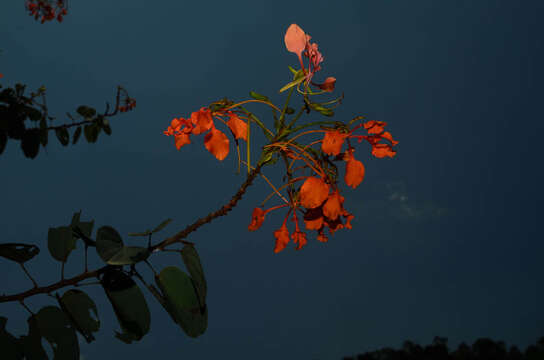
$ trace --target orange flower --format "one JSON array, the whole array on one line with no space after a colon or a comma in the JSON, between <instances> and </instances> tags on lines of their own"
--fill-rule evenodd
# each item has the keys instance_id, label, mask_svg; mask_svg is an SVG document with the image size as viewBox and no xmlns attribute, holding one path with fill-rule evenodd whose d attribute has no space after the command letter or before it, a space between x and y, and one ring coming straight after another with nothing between
<instances>
[{"instance_id":1,"label":"orange flower","mask_svg":"<svg viewBox=\"0 0 544 360\"><path fill-rule=\"evenodd\" d=\"M353 155L353 149L346 151L344 159L347 163L346 166L346 171L344 179L347 185L355 189L362 181L364 177L365 173L365 169L363 163L360 161L355 159Z\"/></svg>"},{"instance_id":2,"label":"orange flower","mask_svg":"<svg viewBox=\"0 0 544 360\"><path fill-rule=\"evenodd\" d=\"M396 155L396 151L392 149L391 145L387 144L375 144L372 149L372 153L375 157L379 158L383 158L387 156L392 158Z\"/></svg>"},{"instance_id":3,"label":"orange flower","mask_svg":"<svg viewBox=\"0 0 544 360\"><path fill-rule=\"evenodd\" d=\"M301 54L305 49L310 37L304 33L304 31L296 24L291 24L287 30L284 39L285 44L288 51L295 53L298 57L302 67L304 67L302 62L302 58Z\"/></svg>"},{"instance_id":4,"label":"orange flower","mask_svg":"<svg viewBox=\"0 0 544 360\"><path fill-rule=\"evenodd\" d=\"M317 240L321 242L326 242L328 241L328 237L323 233L323 230L320 230L319 234L318 232Z\"/></svg>"},{"instance_id":5,"label":"orange flower","mask_svg":"<svg viewBox=\"0 0 544 360\"><path fill-rule=\"evenodd\" d=\"M284 222L281 228L275 231L274 234L276 241L275 245L274 252L277 253L281 251L285 248L289 241L289 233L286 225L285 222Z\"/></svg>"},{"instance_id":6,"label":"orange flower","mask_svg":"<svg viewBox=\"0 0 544 360\"><path fill-rule=\"evenodd\" d=\"M301 248L307 244L307 240L306 235L305 233L300 231L297 229L292 235L291 237L293 240L297 245L296 250L300 250Z\"/></svg>"},{"instance_id":7,"label":"orange flower","mask_svg":"<svg viewBox=\"0 0 544 360\"><path fill-rule=\"evenodd\" d=\"M336 220L343 212L342 202L344 202L344 198L339 193L336 189L332 194L330 194L328 198L323 207L323 214L328 218L332 220Z\"/></svg>"},{"instance_id":8,"label":"orange flower","mask_svg":"<svg viewBox=\"0 0 544 360\"><path fill-rule=\"evenodd\" d=\"M328 130L330 131L325 131L325 135L322 141L322 151L328 155L332 155L336 156L341 152L341 148L345 140L348 136L348 134L340 132L339 130Z\"/></svg>"},{"instance_id":9,"label":"orange flower","mask_svg":"<svg viewBox=\"0 0 544 360\"><path fill-rule=\"evenodd\" d=\"M260 228L265 218L265 211L264 211L260 208L255 208L253 211L252 215L252 219L250 225L248 226L248 230L250 231L254 231Z\"/></svg>"},{"instance_id":10,"label":"orange flower","mask_svg":"<svg viewBox=\"0 0 544 360\"><path fill-rule=\"evenodd\" d=\"M206 149L211 153L219 160L221 161L226 158L229 152L229 140L226 135L222 132L216 129L215 126L212 126L211 131L206 134L204 142Z\"/></svg>"},{"instance_id":11,"label":"orange flower","mask_svg":"<svg viewBox=\"0 0 544 360\"><path fill-rule=\"evenodd\" d=\"M184 133L180 133L175 135L175 145L178 151L183 146L191 143L189 135Z\"/></svg>"},{"instance_id":12,"label":"orange flower","mask_svg":"<svg viewBox=\"0 0 544 360\"><path fill-rule=\"evenodd\" d=\"M323 215L321 206L316 208L307 210L304 215L304 220L306 228L306 229L311 230L319 230L323 225Z\"/></svg>"},{"instance_id":13,"label":"orange flower","mask_svg":"<svg viewBox=\"0 0 544 360\"><path fill-rule=\"evenodd\" d=\"M371 120L365 123L364 124L364 128L367 130L368 134L379 134L383 132L384 128L387 124L388 123L381 121Z\"/></svg>"},{"instance_id":14,"label":"orange flower","mask_svg":"<svg viewBox=\"0 0 544 360\"><path fill-rule=\"evenodd\" d=\"M227 124L233 133L236 139L240 139L240 138L246 141L247 141L247 123L240 119L236 114L232 113L229 114L229 119L227 122Z\"/></svg>"},{"instance_id":15,"label":"orange flower","mask_svg":"<svg viewBox=\"0 0 544 360\"><path fill-rule=\"evenodd\" d=\"M180 131L183 119L181 121L175 117L171 122L171 124L164 133L166 136L174 135L175 132Z\"/></svg>"},{"instance_id":16,"label":"orange flower","mask_svg":"<svg viewBox=\"0 0 544 360\"><path fill-rule=\"evenodd\" d=\"M212 127L213 121L210 109L203 107L197 112L193 112L191 115L191 121L194 126L192 133L196 135L208 131Z\"/></svg>"},{"instance_id":17,"label":"orange flower","mask_svg":"<svg viewBox=\"0 0 544 360\"><path fill-rule=\"evenodd\" d=\"M329 185L324 182L323 179L315 177L308 177L302 186L300 190L300 202L302 206L309 209L318 207L325 201L328 196L329 190Z\"/></svg>"},{"instance_id":18,"label":"orange flower","mask_svg":"<svg viewBox=\"0 0 544 360\"><path fill-rule=\"evenodd\" d=\"M324 82L320 84L316 84L312 82L312 84L318 87L322 90L329 92L331 92L334 90L335 86L336 78L332 77L327 77Z\"/></svg>"}]
</instances>

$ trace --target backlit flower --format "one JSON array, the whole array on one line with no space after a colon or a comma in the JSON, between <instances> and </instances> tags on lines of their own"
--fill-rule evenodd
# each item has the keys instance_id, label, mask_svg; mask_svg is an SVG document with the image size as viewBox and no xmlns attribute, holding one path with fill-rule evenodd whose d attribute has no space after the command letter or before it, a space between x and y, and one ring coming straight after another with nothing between
<instances>
[{"instance_id":1,"label":"backlit flower","mask_svg":"<svg viewBox=\"0 0 544 360\"><path fill-rule=\"evenodd\" d=\"M250 231L254 231L260 228L265 218L265 211L264 211L260 208L255 208L253 211L252 215L252 219L250 225L248 226L248 230Z\"/></svg>"},{"instance_id":2,"label":"backlit flower","mask_svg":"<svg viewBox=\"0 0 544 360\"><path fill-rule=\"evenodd\" d=\"M229 152L229 140L226 135L222 132L216 129L215 126L212 126L211 131L207 133L205 137L204 144L207 150L214 155L217 159L221 161L221 160L225 159Z\"/></svg>"},{"instance_id":3,"label":"backlit flower","mask_svg":"<svg viewBox=\"0 0 544 360\"><path fill-rule=\"evenodd\" d=\"M347 185L355 189L362 181L364 177L365 173L365 169L363 163L360 161L355 159L353 155L353 149L346 151L344 159L347 163L346 164L346 170L344 179Z\"/></svg>"},{"instance_id":4,"label":"backlit flower","mask_svg":"<svg viewBox=\"0 0 544 360\"><path fill-rule=\"evenodd\" d=\"M336 156L341 152L341 148L345 140L348 136L348 134L340 132L340 130L329 130L325 131L325 135L322 141L322 148L321 146L323 152L328 155L332 155Z\"/></svg>"},{"instance_id":5,"label":"backlit flower","mask_svg":"<svg viewBox=\"0 0 544 360\"><path fill-rule=\"evenodd\" d=\"M302 186L300 190L300 202L302 206L309 209L314 208L319 206L327 199L329 191L329 185L324 182L323 179L315 177L308 177Z\"/></svg>"},{"instance_id":6,"label":"backlit flower","mask_svg":"<svg viewBox=\"0 0 544 360\"><path fill-rule=\"evenodd\" d=\"M289 242L289 233L286 225L285 222L284 222L281 228L275 231L274 234L276 241L275 245L274 252L277 253L283 250Z\"/></svg>"},{"instance_id":7,"label":"backlit flower","mask_svg":"<svg viewBox=\"0 0 544 360\"><path fill-rule=\"evenodd\" d=\"M331 194L330 194L327 200L323 206L323 214L328 218L332 220L336 220L343 212L342 204L344 199L339 193L337 189Z\"/></svg>"},{"instance_id":8,"label":"backlit flower","mask_svg":"<svg viewBox=\"0 0 544 360\"><path fill-rule=\"evenodd\" d=\"M296 230L292 235L291 237L293 240L296 245L297 243L296 250L300 250L301 248L307 244L307 240L306 235L305 233L300 231L301 230Z\"/></svg>"},{"instance_id":9,"label":"backlit flower","mask_svg":"<svg viewBox=\"0 0 544 360\"><path fill-rule=\"evenodd\" d=\"M196 135L207 131L213 126L213 121L210 109L202 107L200 110L191 114L191 121L194 126L192 133Z\"/></svg>"},{"instance_id":10,"label":"backlit flower","mask_svg":"<svg viewBox=\"0 0 544 360\"><path fill-rule=\"evenodd\" d=\"M236 139L240 139L240 138L246 141L247 141L247 123L240 119L236 114L232 113L229 114L229 119L227 122L227 124L233 133Z\"/></svg>"}]
</instances>

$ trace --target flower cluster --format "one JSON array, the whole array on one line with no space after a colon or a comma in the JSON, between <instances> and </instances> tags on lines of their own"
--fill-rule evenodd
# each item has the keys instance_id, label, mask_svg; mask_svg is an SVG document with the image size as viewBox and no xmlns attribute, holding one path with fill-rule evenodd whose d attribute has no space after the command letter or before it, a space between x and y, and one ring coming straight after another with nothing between
<instances>
[{"instance_id":1,"label":"flower cluster","mask_svg":"<svg viewBox=\"0 0 544 360\"><path fill-rule=\"evenodd\" d=\"M225 159L229 152L229 147L230 141L226 135L215 127L214 117L228 126L235 139L242 139L247 141L247 123L232 111L226 110L212 112L209 108L203 108L198 111L191 114L190 118L174 118L164 134L168 136L174 136L175 145L178 150L183 146L191 143L190 135L198 135L206 132L204 140L205 148L219 160L221 161ZM222 117L229 117L228 121L223 120Z\"/></svg>"},{"instance_id":2,"label":"flower cluster","mask_svg":"<svg viewBox=\"0 0 544 360\"><path fill-rule=\"evenodd\" d=\"M136 101L134 98L126 97L124 101L125 105L121 106L118 108L120 112L126 112L132 110L136 105Z\"/></svg>"},{"instance_id":3,"label":"flower cluster","mask_svg":"<svg viewBox=\"0 0 544 360\"><path fill-rule=\"evenodd\" d=\"M310 96L319 95L334 90L336 79L330 76L320 85L311 81L315 73L320 70L324 57L319 51L317 43L310 43L311 38L296 23L288 27L284 40L287 50L297 55L301 67L298 71L290 68L294 79L279 91L291 90L282 111L266 97L251 91L250 95L256 100L248 100L235 104L226 100L214 104L222 104L219 108L211 106L192 113L190 118L174 118L164 134L174 136L176 149L192 142L190 136L206 133L204 141L206 149L218 159L223 160L229 152L229 141L226 135L215 128L214 118L224 122L229 128L235 139L244 139L247 143L247 165L250 170L250 121L262 128L270 143L265 145L259 161L260 166L274 163L281 158L286 166L285 184L276 188L266 177L261 174L274 190L258 207L254 208L248 230L255 231L261 227L268 212L283 208L287 209L282 225L274 232L275 242L274 252L281 252L292 239L298 251L308 243L306 231L317 231L317 241L327 242L330 236L340 229L351 229L354 215L344 208L345 197L341 195L339 163L345 167L343 182L355 190L362 182L365 175L365 165L354 157L355 150L350 140L356 140L360 144L364 139L372 146L371 154L376 158L394 157L397 152L393 149L398 143L385 128L387 124L382 121L371 120L357 124L363 117L357 117L346 123L338 121L317 121L295 126L301 115L313 111L326 116L333 116L333 108L324 106L341 101L342 97L332 101L319 103L310 101ZM247 102L260 102L274 108L274 132L240 105ZM304 101L299 112L289 122L284 119L296 112L292 109L287 112L289 100L295 86L298 92L304 96ZM276 194L284 203L265 209L264 204ZM319 133L322 137L309 141L305 144L300 142L300 137ZM241 108L240 114L246 114L245 123L232 109ZM310 84L320 88L322 92L312 92ZM289 218L295 225L291 232L287 225ZM308 67L304 67L303 56L309 59ZM364 130L365 134L356 134L356 130ZM304 92L298 88L304 84ZM320 128L311 130L311 126ZM228 122L221 118L228 117Z\"/></svg>"},{"instance_id":4,"label":"flower cluster","mask_svg":"<svg viewBox=\"0 0 544 360\"><path fill-rule=\"evenodd\" d=\"M46 21L50 21L56 18L58 22L62 22L64 17L67 13L66 4L66 0L57 0L54 6L50 4L50 2L46 0L27 0L25 4L26 9L30 12L29 15L34 16L35 20L41 19L42 24Z\"/></svg>"}]
</instances>

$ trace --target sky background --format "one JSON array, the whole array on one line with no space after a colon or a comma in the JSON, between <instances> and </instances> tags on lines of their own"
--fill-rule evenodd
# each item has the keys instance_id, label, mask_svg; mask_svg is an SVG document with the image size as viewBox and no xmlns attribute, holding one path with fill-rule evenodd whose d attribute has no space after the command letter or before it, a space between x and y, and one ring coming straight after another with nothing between
<instances>
[{"instance_id":1,"label":"sky background","mask_svg":"<svg viewBox=\"0 0 544 360\"><path fill-rule=\"evenodd\" d=\"M405 339L428 345L436 334L447 338L450 349L486 336L524 349L544 334L543 246L541 231L543 173L541 163L543 64L544 3L537 1L420 1L200 2L121 0L71 1L64 22L40 24L27 15L22 0L2 3L0 13L0 70L3 87L25 82L31 90L45 84L50 112L59 124L68 120L62 115L84 104L103 112L106 100L112 102L117 84L125 87L138 103L134 111L111 119L112 136L101 135L96 144L79 143L64 149L50 134L50 144L33 160L25 159L17 141L10 140L0 159L0 208L1 242L37 243L43 252L26 265L42 286L59 280L60 265L47 254L47 228L68 224L73 213L82 209L82 219L115 227L129 245L138 245L126 233L145 230L168 218L175 219L155 240L169 236L228 201L245 178L236 174L235 149L220 163L202 145L202 136L180 150L162 132L174 117L184 116L225 96L233 100L247 99L250 89L269 96L278 105L285 99L277 90L292 78L287 66L297 66L296 56L285 49L283 38L288 25L295 22L313 37L325 58L316 80L337 77L335 95L346 93L334 119L347 120L359 115L389 123L387 128L399 142L395 159L372 159L369 144L359 143L356 156L366 165L366 178L357 190L343 187L346 208L355 214L352 230L337 232L328 243L318 243L313 232L306 247L296 252L292 243L282 253L274 254L273 232L283 221L283 212L272 213L258 232L247 232L252 209L271 191L260 178L232 212L195 232L187 240L195 242L205 268L208 284L209 325L205 334L195 340L187 337L145 290L152 315L151 332L138 343L126 345L112 336L120 327L100 286L82 288L96 301L102 325L95 342L89 345L79 338L84 359L105 359L120 355L135 359L164 358L338 359L387 346L399 348ZM1 293L14 293L32 287L16 263L0 260ZM27 313L17 304L0 304L0 315L9 317L7 329L18 336L26 332ZM81 273L83 252L80 244L67 265L67 276ZM150 259L157 269L180 262L176 254L158 254ZM35 296L26 303L35 310L55 302L46 296ZM270 125L270 111L263 106L247 106ZM279 183L282 168L266 167L263 172ZM94 253L89 260L94 269L103 265ZM151 280L151 274L141 264L138 268ZM305 119L319 119L319 113Z\"/></svg>"}]
</instances>

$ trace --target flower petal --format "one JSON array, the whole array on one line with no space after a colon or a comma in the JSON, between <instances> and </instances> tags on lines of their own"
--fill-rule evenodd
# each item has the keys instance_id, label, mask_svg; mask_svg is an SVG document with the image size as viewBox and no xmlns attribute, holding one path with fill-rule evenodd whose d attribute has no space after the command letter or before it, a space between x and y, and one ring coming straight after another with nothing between
<instances>
[{"instance_id":1,"label":"flower petal","mask_svg":"<svg viewBox=\"0 0 544 360\"><path fill-rule=\"evenodd\" d=\"M225 134L214 127L212 127L211 131L206 134L204 142L206 149L211 153L219 160L221 161L226 158L229 152L229 140Z\"/></svg>"},{"instance_id":2,"label":"flower petal","mask_svg":"<svg viewBox=\"0 0 544 360\"><path fill-rule=\"evenodd\" d=\"M379 134L383 132L384 128L387 124L388 123L381 121L371 120L365 123L364 124L364 128L367 130L368 134Z\"/></svg>"},{"instance_id":3,"label":"flower petal","mask_svg":"<svg viewBox=\"0 0 544 360\"><path fill-rule=\"evenodd\" d=\"M285 44L288 51L296 54L300 57L301 52L306 48L307 41L307 37L303 30L296 24L291 24L287 30L284 39Z\"/></svg>"},{"instance_id":4,"label":"flower petal","mask_svg":"<svg viewBox=\"0 0 544 360\"><path fill-rule=\"evenodd\" d=\"M349 151L345 159L347 162L346 166L345 181L348 186L355 188L361 183L363 179L365 174L365 170L364 166L362 162L354 158L352 151Z\"/></svg>"},{"instance_id":5,"label":"flower petal","mask_svg":"<svg viewBox=\"0 0 544 360\"><path fill-rule=\"evenodd\" d=\"M227 124L235 136L236 139L240 139L240 138L246 141L247 141L247 123L240 119L236 114L232 113L233 114L229 114L229 119L227 122Z\"/></svg>"},{"instance_id":6,"label":"flower petal","mask_svg":"<svg viewBox=\"0 0 544 360\"><path fill-rule=\"evenodd\" d=\"M340 132L339 130L332 130L324 132L326 133L322 141L322 151L328 155L332 155L336 156L341 152L341 148L343 144L345 139L348 135Z\"/></svg>"},{"instance_id":7,"label":"flower petal","mask_svg":"<svg viewBox=\"0 0 544 360\"><path fill-rule=\"evenodd\" d=\"M193 112L191 115L191 121L194 126L192 133L196 135L207 131L213 126L213 121L210 109L202 107L198 112Z\"/></svg>"},{"instance_id":8,"label":"flower petal","mask_svg":"<svg viewBox=\"0 0 544 360\"><path fill-rule=\"evenodd\" d=\"M276 241L275 245L274 252L277 253L281 251L285 248L289 241L289 233L285 223L284 223L281 228L275 231L274 234Z\"/></svg>"},{"instance_id":9,"label":"flower petal","mask_svg":"<svg viewBox=\"0 0 544 360\"><path fill-rule=\"evenodd\" d=\"M332 220L336 220L339 215L343 213L343 209L342 205L344 198L339 194L338 189L331 194L329 196L323 207L323 214L328 218Z\"/></svg>"},{"instance_id":10,"label":"flower petal","mask_svg":"<svg viewBox=\"0 0 544 360\"><path fill-rule=\"evenodd\" d=\"M392 158L396 155L396 151L392 150L392 149L391 145L387 144L375 144L372 149L372 153L375 157L379 158L383 158L387 156Z\"/></svg>"},{"instance_id":11,"label":"flower petal","mask_svg":"<svg viewBox=\"0 0 544 360\"><path fill-rule=\"evenodd\" d=\"M314 84L322 90L329 92L331 92L334 90L335 86L336 79L333 77L327 77L323 83L319 84Z\"/></svg>"},{"instance_id":12,"label":"flower petal","mask_svg":"<svg viewBox=\"0 0 544 360\"><path fill-rule=\"evenodd\" d=\"M307 244L307 238L305 233L300 231L295 231L291 236L293 240L297 245L296 250L300 250L301 248Z\"/></svg>"},{"instance_id":13,"label":"flower petal","mask_svg":"<svg viewBox=\"0 0 544 360\"><path fill-rule=\"evenodd\" d=\"M329 191L329 185L324 182L323 179L315 177L308 177L302 186L300 190L300 201L302 206L309 209L315 208L319 206L327 199Z\"/></svg>"},{"instance_id":14,"label":"flower petal","mask_svg":"<svg viewBox=\"0 0 544 360\"><path fill-rule=\"evenodd\" d=\"M189 134L181 133L175 135L175 145L178 150L183 146L191 143Z\"/></svg>"},{"instance_id":15,"label":"flower petal","mask_svg":"<svg viewBox=\"0 0 544 360\"><path fill-rule=\"evenodd\" d=\"M265 218L265 212L260 208L255 208L253 211L252 215L252 219L250 225L248 226L248 230L250 231L254 231L260 228Z\"/></svg>"}]
</instances>

